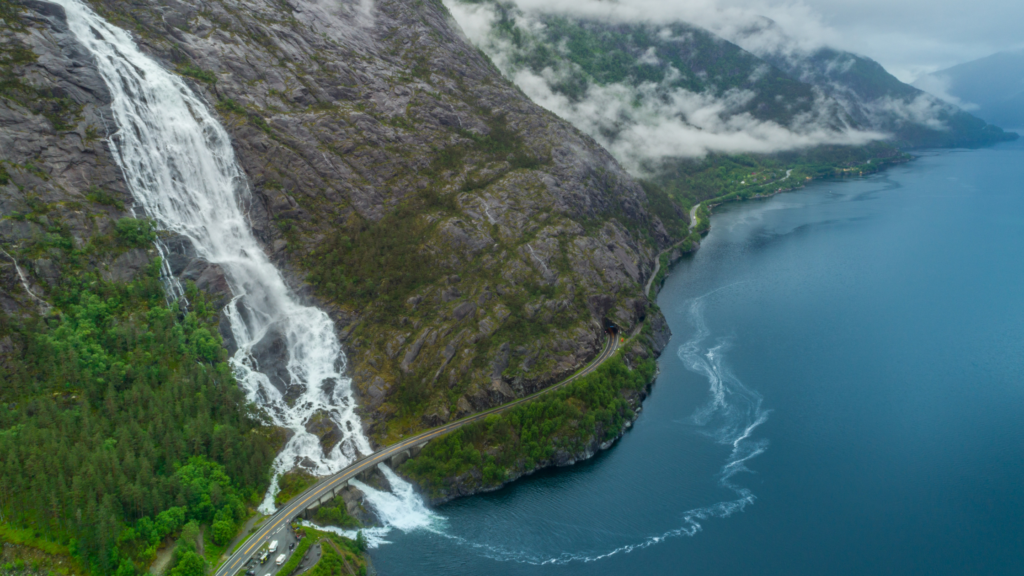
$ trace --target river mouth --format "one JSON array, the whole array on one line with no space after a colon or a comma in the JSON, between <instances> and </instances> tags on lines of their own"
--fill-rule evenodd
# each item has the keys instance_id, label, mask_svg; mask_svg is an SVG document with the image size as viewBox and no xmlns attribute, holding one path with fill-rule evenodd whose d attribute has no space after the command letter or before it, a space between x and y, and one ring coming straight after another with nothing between
<instances>
[{"instance_id":1,"label":"river mouth","mask_svg":"<svg viewBox=\"0 0 1024 576\"><path fill-rule=\"evenodd\" d=\"M372 555L381 574L651 574L1013 574L1024 550L1024 493L1018 481L1024 472L1024 435L1018 421L1024 407L1024 301L1020 297L1024 269L1015 263L1024 249L1024 193L1016 168L1024 163L1024 145L1011 143L984 150L924 152L914 162L865 179L815 183L802 191L719 208L703 248L674 268L657 300L674 334L659 362L661 372L639 420L615 447L578 466L539 473L497 492L455 501L436 510L442 518L427 529L393 533Z\"/></svg>"}]
</instances>

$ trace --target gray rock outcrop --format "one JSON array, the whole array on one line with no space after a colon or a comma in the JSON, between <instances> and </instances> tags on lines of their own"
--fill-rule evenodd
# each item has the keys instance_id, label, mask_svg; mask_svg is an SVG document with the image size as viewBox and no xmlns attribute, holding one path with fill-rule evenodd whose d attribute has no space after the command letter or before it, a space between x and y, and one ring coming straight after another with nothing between
<instances>
[{"instance_id":1,"label":"gray rock outcrop","mask_svg":"<svg viewBox=\"0 0 1024 576\"><path fill-rule=\"evenodd\" d=\"M427 418L403 419L414 429L537 391L571 373L600 353L608 321L629 330L652 311L641 291L657 252L672 241L650 209L643 189L593 140L525 98L463 36L440 3L379 0L365 6L307 1L91 0L93 7L133 32L141 47L168 68L189 77L192 87L220 112L253 194L242 199L256 235L297 294L331 313L349 357L349 369L372 433L388 434L396 413L417 408ZM27 198L40 198L77 241L108 233L133 204L104 138L114 131L106 105L109 96L91 61L69 36L59 7L25 1L27 31L6 34L2 42L26 46L37 58L16 71L26 82L74 103L55 113L17 103L0 97L0 154L11 183L0 185L0 217L31 211ZM200 259L185 240L164 238L170 273L195 282L221 307L232 297L222 271ZM156 256L155 251L126 251L96 266L111 278L128 279ZM257 360L278 387L288 388L286 358L271 336L256 347ZM0 218L0 244L46 233L42 220L18 221ZM5 308L24 306L27 300L0 261L0 297ZM31 266L32 281L41 287L61 272L46 265L44 256Z\"/></svg>"}]
</instances>

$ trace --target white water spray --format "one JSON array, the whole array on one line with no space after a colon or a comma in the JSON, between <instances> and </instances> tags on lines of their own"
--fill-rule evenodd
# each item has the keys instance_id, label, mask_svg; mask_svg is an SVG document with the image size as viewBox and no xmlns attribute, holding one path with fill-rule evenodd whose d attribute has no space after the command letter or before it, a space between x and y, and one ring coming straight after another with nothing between
<instances>
[{"instance_id":1,"label":"white water spray","mask_svg":"<svg viewBox=\"0 0 1024 576\"><path fill-rule=\"evenodd\" d=\"M443 535L444 523L445 518L432 512L417 495L413 487L402 479L387 466L382 464L379 468L394 492L382 491L354 479L349 482L366 494L366 499L384 526L370 528L362 530L369 548L376 548L380 545L390 543L384 538L394 529L409 532L424 529L434 533ZM357 531L338 528L317 526L304 522L304 524L339 534L351 539L356 539Z\"/></svg>"},{"instance_id":2,"label":"white water spray","mask_svg":"<svg viewBox=\"0 0 1024 576\"><path fill-rule=\"evenodd\" d=\"M52 0L64 7L71 31L93 56L113 98L111 108L118 131L108 139L134 198L161 227L189 238L201 258L221 266L234 297L225 309L238 350L229 361L249 400L267 409L276 424L295 432L275 461L275 478L260 511L271 513L279 474L301 463L314 474L325 475L339 471L362 455L373 452L356 413L350 378L343 377L346 361L330 318L320 309L300 304L254 238L242 206L251 201L251 193L236 160L227 132L182 79L167 71L137 48L128 33L107 23L80 0ZM260 368L251 350L265 339L281 339L288 352L286 390L292 392L292 406ZM340 427L344 439L325 455L317 437L305 430L306 423L315 413L324 412ZM409 487L396 475L393 486ZM410 486L405 496L414 498Z\"/></svg>"}]
</instances>

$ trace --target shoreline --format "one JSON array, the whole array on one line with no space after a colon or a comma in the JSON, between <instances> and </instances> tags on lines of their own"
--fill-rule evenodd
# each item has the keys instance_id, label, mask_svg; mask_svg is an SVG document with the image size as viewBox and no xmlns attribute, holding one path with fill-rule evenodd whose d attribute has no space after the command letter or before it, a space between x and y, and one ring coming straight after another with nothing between
<instances>
[{"instance_id":1,"label":"shoreline","mask_svg":"<svg viewBox=\"0 0 1024 576\"><path fill-rule=\"evenodd\" d=\"M692 207L689 213L691 222L688 236L658 254L655 267L644 291L645 295L654 302L669 272L668 268L680 260L683 255L695 253L701 247L698 239L691 249L680 250L680 246L691 239L692 234L698 223L696 211L703 206L707 212L707 227L699 230L701 239L710 231L710 215L714 208L728 203L770 199L777 195L802 189L812 182L825 182L831 178L842 181L851 178L858 178L879 173L894 166L908 163L916 159L916 156L907 154L902 157L877 164L873 164L869 170L858 170L855 176L852 172L853 168L842 170L840 174L818 178L811 177L787 188L780 188L767 193L760 193L747 197L740 196L738 191L699 202ZM670 255L664 266L660 260L666 255ZM653 298L649 295L652 288L657 288ZM775 182L781 182L789 178L788 173L786 177Z\"/></svg>"},{"instance_id":2,"label":"shoreline","mask_svg":"<svg viewBox=\"0 0 1024 576\"><path fill-rule=\"evenodd\" d=\"M518 469L507 469L505 478L498 484L483 484L480 469L444 479L445 489L439 493L432 494L415 478L396 470L399 475L414 486L423 499L431 506L439 506L460 498L497 491L523 478L545 469L567 467L590 459L601 452L610 449L632 426L642 411L643 405L660 371L656 364L655 371L642 390L622 396L630 403L631 414L619 431L608 441L599 442L594 434L585 439L581 448L574 450L560 450L550 459L537 462L533 467ZM651 298L650 291L663 285L672 265L677 262L686 254L691 254L700 248L700 239L710 231L710 214L714 207L730 202L767 199L779 194L805 188L807 180L796 185L749 197L730 197L733 193L703 201L691 207L689 212L690 220L687 236L659 253L655 259L655 267L644 288L644 294L652 305L657 314L644 321L660 318L664 332L668 332L667 320L658 312L656 301L658 290ZM655 337L647 346L642 346L644 352L634 351L634 355L646 357L651 353L656 363L667 343L667 337L658 345L659 338ZM910 156L876 165L869 171L858 171L857 177L877 173L891 166L908 162L916 157ZM681 248L690 240L693 245L687 249ZM698 214L702 209L706 211L703 218ZM836 179L846 179L841 174ZM700 235L695 240L694 234Z\"/></svg>"},{"instance_id":3,"label":"shoreline","mask_svg":"<svg viewBox=\"0 0 1024 576\"><path fill-rule=\"evenodd\" d=\"M460 448L455 459L445 458L446 463L460 462L460 450L478 450L484 461L463 461L462 465L446 473L436 469L437 455L429 454L432 445L425 446L417 456L406 461L395 472L414 486L422 498L431 506L437 506L459 498L498 490L521 478L543 469L569 466L590 459L599 453L610 448L632 427L642 410L642 403L648 396L658 374L656 360L667 344L670 337L666 318L657 312L651 315L620 345L615 354L609 357L607 365L621 364L619 370L628 369L630 375L610 376L602 385L600 376L583 390L603 389L610 386L617 400L608 405L591 405L576 415L546 416L542 422L556 423L554 430L545 436L541 448L549 451L543 459L527 453L521 430L509 427L508 422L495 420L482 429L468 431L471 437L489 434L488 428L498 427L511 436L474 446L471 441ZM585 424L580 419L593 411L615 411L620 416L607 422L595 421ZM579 390L569 390L563 403L574 404L580 402ZM443 438L432 448L444 455L450 452ZM488 471L487 461L500 470L500 477L495 477L494 470ZM450 442L463 443L462 437L450 437ZM415 460L426 455L425 467ZM615 367L607 367L614 375ZM499 460L504 451L504 463Z\"/></svg>"}]
</instances>

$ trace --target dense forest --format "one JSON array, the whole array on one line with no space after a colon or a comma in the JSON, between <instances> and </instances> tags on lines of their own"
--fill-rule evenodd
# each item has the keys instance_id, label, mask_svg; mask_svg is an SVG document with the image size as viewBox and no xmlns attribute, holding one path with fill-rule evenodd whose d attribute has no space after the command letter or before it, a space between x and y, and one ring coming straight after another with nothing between
<instances>
[{"instance_id":1,"label":"dense forest","mask_svg":"<svg viewBox=\"0 0 1024 576\"><path fill-rule=\"evenodd\" d=\"M270 464L284 439L246 399L232 376L217 328L217 311L192 284L185 295L190 306L167 301L156 258L130 282L104 280L95 263L116 254L150 247L156 235L147 221L121 219L112 234L95 237L77 249L57 219L46 219L43 205L31 214L17 216L48 227L46 235L14 252L23 259L45 255L63 272L47 291L50 309L27 316L0 314L0 520L5 528L56 544L94 573L127 576L146 570L160 544L173 535L182 537L172 574L202 574L207 561L196 552L204 538L216 546L227 545L248 513L246 504L258 499L267 486Z\"/></svg>"}]
</instances>

